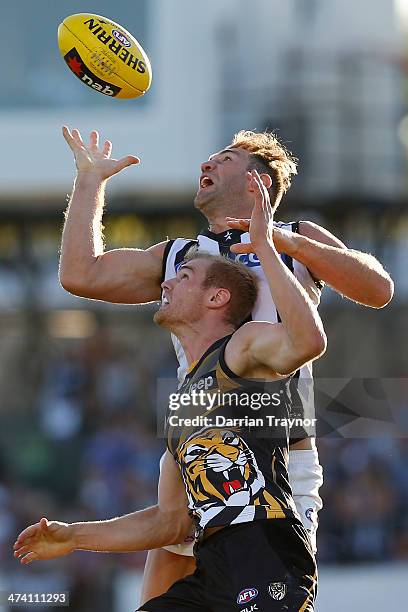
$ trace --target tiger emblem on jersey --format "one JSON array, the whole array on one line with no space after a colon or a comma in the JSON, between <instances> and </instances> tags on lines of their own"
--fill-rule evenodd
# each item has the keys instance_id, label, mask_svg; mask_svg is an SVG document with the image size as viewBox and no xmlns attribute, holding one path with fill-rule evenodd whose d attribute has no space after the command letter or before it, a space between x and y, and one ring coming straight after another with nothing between
<instances>
[{"instance_id":1,"label":"tiger emblem on jersey","mask_svg":"<svg viewBox=\"0 0 408 612\"><path fill-rule=\"evenodd\" d=\"M246 506L253 503L259 491L265 487L265 479L258 467L254 454L237 431L230 430L208 429L194 434L184 442L177 451L177 459L180 464L190 503L190 507L205 506L221 501L227 506Z\"/></svg>"}]
</instances>

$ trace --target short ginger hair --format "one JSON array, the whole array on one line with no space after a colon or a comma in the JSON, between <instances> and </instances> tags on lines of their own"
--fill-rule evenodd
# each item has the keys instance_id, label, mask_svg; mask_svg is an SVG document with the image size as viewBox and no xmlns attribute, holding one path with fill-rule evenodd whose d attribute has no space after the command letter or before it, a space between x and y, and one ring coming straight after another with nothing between
<instances>
[{"instance_id":1,"label":"short ginger hair","mask_svg":"<svg viewBox=\"0 0 408 612\"><path fill-rule=\"evenodd\" d=\"M228 290L230 294L230 300L227 306L225 321L236 329L248 319L255 305L258 295L258 278L243 264L232 260L222 255L215 255L202 251L198 252L197 247L192 247L187 253L183 263L197 259L203 259L210 262L202 285L203 290L213 287L223 288Z\"/></svg>"},{"instance_id":2,"label":"short ginger hair","mask_svg":"<svg viewBox=\"0 0 408 612\"><path fill-rule=\"evenodd\" d=\"M297 160L286 148L274 133L268 131L260 132L242 130L235 134L229 148L239 148L250 152L250 162L248 166L248 170L255 169L260 173L266 173L270 175L272 179L272 186L269 191L272 199L272 204L275 208L279 203L283 196L290 187L292 176L297 174Z\"/></svg>"}]
</instances>

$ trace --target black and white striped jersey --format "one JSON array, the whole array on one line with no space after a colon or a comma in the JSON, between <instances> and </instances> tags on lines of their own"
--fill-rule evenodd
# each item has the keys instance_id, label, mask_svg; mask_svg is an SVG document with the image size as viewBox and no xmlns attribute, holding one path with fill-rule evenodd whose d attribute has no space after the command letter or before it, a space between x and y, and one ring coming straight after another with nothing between
<instances>
[{"instance_id":1,"label":"black and white striped jersey","mask_svg":"<svg viewBox=\"0 0 408 612\"><path fill-rule=\"evenodd\" d=\"M248 266L259 277L259 295L254 309L252 313L252 319L275 322L279 322L280 318L269 289L267 281L259 261L255 254L239 254L231 253L230 248L232 244L241 243L246 243L250 241L249 233L238 230L230 230L217 234L207 230L199 234L196 239L179 238L172 240L167 244L163 260L163 280L173 278L183 261L186 254L191 247L196 246L201 251L217 254L225 255ZM312 364L310 363L302 367L294 378L295 389L292 384L292 393L299 396L293 399L294 417L314 418L314 403L312 379ZM286 254L281 254L282 259L308 293L314 304L318 306L320 302L322 284L314 279L306 267ZM172 335L172 339L179 365L178 372L178 378L181 383L184 379L188 367L186 358L181 345L176 336ZM277 226L290 231L298 232L299 222L293 222L287 223L277 222ZM305 435L303 431L295 432L291 431L291 438L303 438ZM314 435L312 429L306 435Z\"/></svg>"}]
</instances>

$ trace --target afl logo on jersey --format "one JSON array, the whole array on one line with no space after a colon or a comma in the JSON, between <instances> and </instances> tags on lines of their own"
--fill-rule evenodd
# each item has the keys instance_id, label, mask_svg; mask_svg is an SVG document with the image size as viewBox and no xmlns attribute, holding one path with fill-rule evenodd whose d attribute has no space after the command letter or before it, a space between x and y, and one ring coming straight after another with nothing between
<instances>
[{"instance_id":1,"label":"afl logo on jersey","mask_svg":"<svg viewBox=\"0 0 408 612\"><path fill-rule=\"evenodd\" d=\"M239 593L237 597L237 602L238 604L242 604L247 603L252 600L258 596L258 590L254 588L246 588Z\"/></svg>"},{"instance_id":2,"label":"afl logo on jersey","mask_svg":"<svg viewBox=\"0 0 408 612\"><path fill-rule=\"evenodd\" d=\"M229 258L245 265L249 267L261 266L261 264L259 260L255 254L254 253L236 254L229 252L228 255Z\"/></svg>"}]
</instances>

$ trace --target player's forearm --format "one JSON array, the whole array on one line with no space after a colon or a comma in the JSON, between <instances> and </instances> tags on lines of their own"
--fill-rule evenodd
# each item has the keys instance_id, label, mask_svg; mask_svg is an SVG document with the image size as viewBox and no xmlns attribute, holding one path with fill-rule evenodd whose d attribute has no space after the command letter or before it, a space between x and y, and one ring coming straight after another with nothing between
<instances>
[{"instance_id":1,"label":"player's forearm","mask_svg":"<svg viewBox=\"0 0 408 612\"><path fill-rule=\"evenodd\" d=\"M292 250L288 254L307 267L314 277L325 282L338 292L350 299L365 305L377 308L383 307L392 299L394 288L393 281L378 261L371 255L345 248L330 246L298 234L290 244Z\"/></svg>"},{"instance_id":2,"label":"player's forearm","mask_svg":"<svg viewBox=\"0 0 408 612\"><path fill-rule=\"evenodd\" d=\"M106 181L89 172L78 174L75 183L68 207L62 237L59 274L61 284L67 288L85 285L87 277L90 273L98 255L103 253L102 219Z\"/></svg>"},{"instance_id":3,"label":"player's forearm","mask_svg":"<svg viewBox=\"0 0 408 612\"><path fill-rule=\"evenodd\" d=\"M98 522L85 522L72 524L74 545L75 550L88 550L102 552L130 552L153 549L181 541L187 532L186 523L180 520L180 512L161 512L159 506L155 506L125 516Z\"/></svg>"},{"instance_id":4,"label":"player's forearm","mask_svg":"<svg viewBox=\"0 0 408 612\"><path fill-rule=\"evenodd\" d=\"M325 348L326 337L320 317L317 311L306 292L294 276L283 263L275 248L269 245L265 245L255 251L262 265L276 307L292 346L300 353L320 354Z\"/></svg>"}]
</instances>

